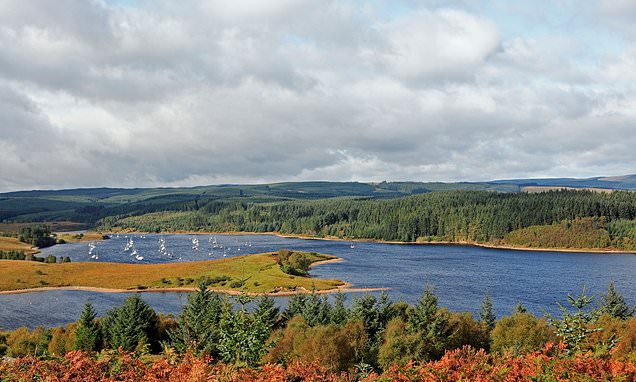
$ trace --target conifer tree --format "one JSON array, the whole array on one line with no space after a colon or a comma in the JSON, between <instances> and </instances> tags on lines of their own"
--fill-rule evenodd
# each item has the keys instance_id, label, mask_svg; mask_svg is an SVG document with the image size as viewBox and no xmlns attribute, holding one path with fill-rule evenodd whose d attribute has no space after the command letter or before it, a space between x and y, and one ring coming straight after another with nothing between
<instances>
[{"instance_id":1,"label":"conifer tree","mask_svg":"<svg viewBox=\"0 0 636 382\"><path fill-rule=\"evenodd\" d=\"M168 331L172 346L179 352L191 351L198 355L204 354L209 354L213 356L217 355L216 346L219 336L219 330L218 328L224 302L219 296L210 292L207 287L207 283L200 283L197 291L188 296L187 302L178 320L178 325L174 330Z\"/></svg>"},{"instance_id":2,"label":"conifer tree","mask_svg":"<svg viewBox=\"0 0 636 382\"><path fill-rule=\"evenodd\" d=\"M602 301L601 312L622 320L625 320L634 315L635 310L630 308L625 301L624 297L615 289L614 281L613 280L608 284L608 289L606 294L601 294Z\"/></svg>"},{"instance_id":3,"label":"conifer tree","mask_svg":"<svg viewBox=\"0 0 636 382\"><path fill-rule=\"evenodd\" d=\"M438 300L432 287L426 287L421 298L418 301L409 314L409 323L412 331L419 331L424 329L430 325L434 320L438 312Z\"/></svg>"},{"instance_id":4,"label":"conifer tree","mask_svg":"<svg viewBox=\"0 0 636 382\"><path fill-rule=\"evenodd\" d=\"M585 341L588 335L603 330L602 328L591 326L597 322L601 314L600 310L587 308L593 303L593 297L586 296L584 287L580 297L576 298L568 293L568 302L574 309L573 313L569 312L562 304L558 303L559 308L562 314L561 320L556 319L548 313L547 317L550 325L554 327L556 334L563 342L567 347L566 354L570 355L578 352L582 350L582 345ZM598 344L610 351L615 344L615 340L612 335L607 343Z\"/></svg>"},{"instance_id":5,"label":"conifer tree","mask_svg":"<svg viewBox=\"0 0 636 382\"><path fill-rule=\"evenodd\" d=\"M91 303L90 302L86 302L79 321L78 326L75 332L75 339L73 348L77 350L81 350L89 352L99 350L100 342L100 328L95 319L96 317L96 313Z\"/></svg>"},{"instance_id":6,"label":"conifer tree","mask_svg":"<svg viewBox=\"0 0 636 382\"><path fill-rule=\"evenodd\" d=\"M122 350L131 352L146 346L152 346L156 340L157 322L157 316L153 309L141 299L138 293L136 293L126 299L122 305L109 311L104 322L104 332L112 349L122 348Z\"/></svg>"},{"instance_id":7,"label":"conifer tree","mask_svg":"<svg viewBox=\"0 0 636 382\"><path fill-rule=\"evenodd\" d=\"M271 345L266 342L271 333L271 329L266 321L261 319L254 314L247 314L244 309L235 311L229 303L224 307L219 326L219 337L218 348L221 359L226 362L231 362L240 366L252 366L258 364L266 353ZM248 299L246 295L242 295L235 298L243 307Z\"/></svg>"},{"instance_id":8,"label":"conifer tree","mask_svg":"<svg viewBox=\"0 0 636 382\"><path fill-rule=\"evenodd\" d=\"M420 343L416 352L416 358L422 360L436 359L442 356L447 346L450 333L450 329L448 324L449 318L448 313L438 308L438 299L432 287L426 287L422 296L417 303L408 314L408 328L409 332L418 336Z\"/></svg>"},{"instance_id":9,"label":"conifer tree","mask_svg":"<svg viewBox=\"0 0 636 382\"><path fill-rule=\"evenodd\" d=\"M273 298L265 296L262 296L256 299L256 308L254 312L255 318L261 322L267 327L271 330L274 328L278 320L279 312L279 308L275 306L275 303Z\"/></svg>"},{"instance_id":10,"label":"conifer tree","mask_svg":"<svg viewBox=\"0 0 636 382\"><path fill-rule=\"evenodd\" d=\"M527 313L527 310L520 301L515 306L513 310L513 314L522 314Z\"/></svg>"},{"instance_id":11,"label":"conifer tree","mask_svg":"<svg viewBox=\"0 0 636 382\"><path fill-rule=\"evenodd\" d=\"M335 300L333 309L331 311L331 320L330 318L331 323L336 325L340 325L344 324L347 320L349 316L349 310L345 307L346 296L343 292L338 292L335 296Z\"/></svg>"},{"instance_id":12,"label":"conifer tree","mask_svg":"<svg viewBox=\"0 0 636 382\"><path fill-rule=\"evenodd\" d=\"M493 307L492 302L488 294L486 293L483 298L481 307L479 315L480 317L480 321L484 324L490 329L494 329L496 322L496 317L493 311Z\"/></svg>"}]
</instances>

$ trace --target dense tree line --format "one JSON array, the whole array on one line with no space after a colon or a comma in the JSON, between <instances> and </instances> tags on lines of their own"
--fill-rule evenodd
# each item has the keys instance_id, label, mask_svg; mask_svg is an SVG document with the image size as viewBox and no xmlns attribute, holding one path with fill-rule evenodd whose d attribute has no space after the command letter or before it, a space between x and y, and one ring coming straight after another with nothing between
<instances>
[{"instance_id":1,"label":"dense tree line","mask_svg":"<svg viewBox=\"0 0 636 382\"><path fill-rule=\"evenodd\" d=\"M196 210L173 212L160 212L148 215L129 217L122 216L105 218L100 223L101 229L134 229L152 232L182 230L273 232L354 238L364 238L405 242L424 241L487 242L501 240L511 231L537 225L549 225L579 218L602 217L610 229L636 241L633 221L636 217L636 193L624 192L603 193L563 190L533 194L520 193L508 194L480 191L456 191L432 193L386 200L351 198L339 198L310 201L299 201L268 203L238 203L202 205Z\"/></svg>"},{"instance_id":2,"label":"dense tree line","mask_svg":"<svg viewBox=\"0 0 636 382\"><path fill-rule=\"evenodd\" d=\"M46 225L35 225L33 226L23 227L20 231L18 235L18 240L36 247L42 248L51 246L56 243L55 238L51 235L50 228Z\"/></svg>"},{"instance_id":3,"label":"dense tree line","mask_svg":"<svg viewBox=\"0 0 636 382\"><path fill-rule=\"evenodd\" d=\"M628 250L636 250L636 221L632 221L620 219L607 223L605 217L595 217L591 218L579 218L572 220L565 220L561 222L548 225L531 226L510 232L503 238L506 244L525 247L550 248L616 248Z\"/></svg>"},{"instance_id":4,"label":"dense tree line","mask_svg":"<svg viewBox=\"0 0 636 382\"><path fill-rule=\"evenodd\" d=\"M560 317L537 318L518 304L510 315L497 319L492 312L490 297L484 297L479 315L451 312L439 306L433 289L427 288L415 305L391 301L386 294L356 297L348 307L344 293L336 295L334 303L316 293L292 296L285 311L279 311L272 298L241 295L230 299L211 293L203 282L198 291L189 295L181 313L176 319L156 314L137 294L131 296L119 306L112 309L102 318L97 318L92 305L86 304L79 321L66 327L49 330L38 328L32 331L23 328L7 333L0 333L0 355L50 357L73 350L111 352L115 350L132 352L138 356L157 353L192 355L216 362L252 367L265 363L287 365L299 362L314 362L330 372L358 370L365 373L390 369L414 361L423 363L439 360L451 352L468 347L501 356L507 354L521 355L539 351L552 343L560 342L565 356L578 356L636 360L636 321L633 310L611 284L596 305L588 295L568 296L568 303Z\"/></svg>"},{"instance_id":5,"label":"dense tree line","mask_svg":"<svg viewBox=\"0 0 636 382\"><path fill-rule=\"evenodd\" d=\"M56 258L56 257L52 255L48 255L47 257L39 257L32 254L28 254L23 251L15 250L8 251L0 251L0 260L20 260L35 261L49 263L66 263L71 262L70 257L66 256L62 257L62 256Z\"/></svg>"}]
</instances>

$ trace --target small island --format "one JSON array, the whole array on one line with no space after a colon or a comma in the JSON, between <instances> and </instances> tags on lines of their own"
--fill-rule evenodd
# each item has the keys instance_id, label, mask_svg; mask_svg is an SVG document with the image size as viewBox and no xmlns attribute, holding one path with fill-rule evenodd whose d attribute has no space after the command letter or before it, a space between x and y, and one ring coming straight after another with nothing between
<instances>
[{"instance_id":1,"label":"small island","mask_svg":"<svg viewBox=\"0 0 636 382\"><path fill-rule=\"evenodd\" d=\"M275 295L286 295L313 291L322 292L342 290L350 285L340 280L311 278L307 273L310 267L325 262L340 261L336 257L322 254L282 250L276 253L262 253L215 260L192 262L157 264L132 264L105 262L84 262L53 264L26 261L0 260L0 293L14 293L56 289L77 289L113 292L136 291L193 291L199 282L206 281L214 291L225 293L241 293Z\"/></svg>"}]
</instances>

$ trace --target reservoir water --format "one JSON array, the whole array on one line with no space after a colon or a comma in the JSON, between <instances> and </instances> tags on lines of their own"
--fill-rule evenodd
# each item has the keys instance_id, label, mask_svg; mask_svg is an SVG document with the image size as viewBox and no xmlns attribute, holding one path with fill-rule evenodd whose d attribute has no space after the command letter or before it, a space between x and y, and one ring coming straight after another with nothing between
<instances>
[{"instance_id":1,"label":"reservoir water","mask_svg":"<svg viewBox=\"0 0 636 382\"><path fill-rule=\"evenodd\" d=\"M489 293L497 316L508 314L516 303L521 302L534 314L558 313L557 302L566 303L568 293L579 294L585 286L587 294L598 295L606 290L611 279L630 305L636 305L636 254L605 254L540 251L521 251L449 245L409 245L284 238L272 235L204 235L172 234L154 235L114 236L110 240L95 242L96 246L92 253L99 256L98 260L90 258L88 243L79 243L59 245L42 250L42 255L69 256L73 262L83 261L109 261L133 263L160 263L180 261L196 261L278 250L282 248L331 254L342 258L345 262L320 265L311 270L312 277L335 278L349 282L359 288L389 288L388 293L394 301L416 302L426 285L434 286L441 305L455 311L478 312L484 293ZM0 328L13 329L21 326L34 327L40 325L47 327L59 326L77 320L85 302L91 301L100 315L127 298L128 293L103 293L79 291L47 291L30 293L0 295ZM142 293L142 297L158 312L177 314L185 302L186 293ZM138 261L123 248L131 237L138 254L144 260ZM162 254L159 250L160 237L164 240L166 249ZM279 305L286 306L286 298L277 298ZM198 246L192 244L195 237L198 241ZM348 302L357 294L351 293Z\"/></svg>"}]
</instances>

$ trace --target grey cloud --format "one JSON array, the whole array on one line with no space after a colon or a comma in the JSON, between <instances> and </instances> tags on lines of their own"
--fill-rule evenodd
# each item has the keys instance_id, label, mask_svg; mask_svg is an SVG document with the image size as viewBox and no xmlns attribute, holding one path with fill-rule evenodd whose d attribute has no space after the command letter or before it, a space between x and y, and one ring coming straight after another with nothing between
<instances>
[{"instance_id":1,"label":"grey cloud","mask_svg":"<svg viewBox=\"0 0 636 382\"><path fill-rule=\"evenodd\" d=\"M621 75L633 75L629 68L634 56L631 49L599 60L597 65L581 66L576 59L580 47L567 36L550 39L503 36L496 21L484 18L462 1L441 10L433 5L388 18L376 2L363 5L340 1L139 2L134 9L108 3L67 0L63 16L49 4L9 1L0 4L0 148L4 154L0 174L0 190L40 187L192 185L204 183L322 179L341 180L473 180L541 175L568 176L611 174L636 166L631 150L636 90L619 82Z\"/></svg>"}]
</instances>

